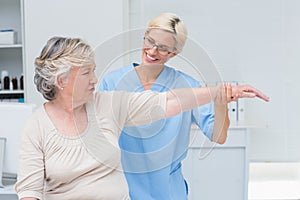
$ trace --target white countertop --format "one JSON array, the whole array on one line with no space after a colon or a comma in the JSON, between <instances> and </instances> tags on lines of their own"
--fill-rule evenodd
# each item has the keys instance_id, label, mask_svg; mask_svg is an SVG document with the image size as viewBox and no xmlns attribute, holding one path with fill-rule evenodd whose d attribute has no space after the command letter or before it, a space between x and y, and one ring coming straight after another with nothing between
<instances>
[{"instance_id":1,"label":"white countertop","mask_svg":"<svg viewBox=\"0 0 300 200\"><path fill-rule=\"evenodd\" d=\"M10 185L6 186L2 187L4 188L0 188L0 195L3 194L15 194L16 196L16 193L13 187L15 186L13 185Z\"/></svg>"}]
</instances>

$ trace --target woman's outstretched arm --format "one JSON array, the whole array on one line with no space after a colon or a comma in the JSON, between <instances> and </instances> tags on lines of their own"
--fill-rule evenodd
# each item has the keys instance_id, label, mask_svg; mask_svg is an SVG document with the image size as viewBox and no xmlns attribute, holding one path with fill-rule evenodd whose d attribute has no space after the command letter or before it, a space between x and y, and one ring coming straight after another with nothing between
<instances>
[{"instance_id":1,"label":"woman's outstretched arm","mask_svg":"<svg viewBox=\"0 0 300 200\"><path fill-rule=\"evenodd\" d=\"M263 100L268 102L269 98L259 90L249 85L232 86L229 84L224 84L214 87L190 88L175 89L167 92L167 98L166 117L171 117L183 112L187 111L202 105L213 102L214 104L215 117L215 121L213 131L213 141L221 144L225 142L227 137L227 133L230 122L229 123L227 104L232 101L236 101L240 98L253 98L257 97Z\"/></svg>"},{"instance_id":2,"label":"woman's outstretched arm","mask_svg":"<svg viewBox=\"0 0 300 200\"><path fill-rule=\"evenodd\" d=\"M193 88L186 88L174 89L167 92L167 100L166 117L171 117L183 112L190 110L208 103L212 102L218 105L226 105L232 101L236 101L240 98L253 98L257 97L265 101L269 102L269 97L268 97L257 89L249 85L245 85L233 86L227 84L223 84L220 86L211 87Z\"/></svg>"}]
</instances>

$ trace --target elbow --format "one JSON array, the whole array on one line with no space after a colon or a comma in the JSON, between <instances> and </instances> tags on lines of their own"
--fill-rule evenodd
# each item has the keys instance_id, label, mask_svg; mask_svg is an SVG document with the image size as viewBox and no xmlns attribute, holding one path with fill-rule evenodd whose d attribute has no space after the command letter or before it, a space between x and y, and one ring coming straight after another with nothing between
<instances>
[{"instance_id":1,"label":"elbow","mask_svg":"<svg viewBox=\"0 0 300 200\"><path fill-rule=\"evenodd\" d=\"M219 144L224 144L226 141L227 137L221 137L219 138L215 141L213 141Z\"/></svg>"},{"instance_id":2,"label":"elbow","mask_svg":"<svg viewBox=\"0 0 300 200\"><path fill-rule=\"evenodd\" d=\"M213 134L213 142L220 144L224 144L226 142L227 136L227 131L224 132L224 131L220 134Z\"/></svg>"},{"instance_id":3,"label":"elbow","mask_svg":"<svg viewBox=\"0 0 300 200\"><path fill-rule=\"evenodd\" d=\"M219 129L221 129L218 134L214 134L212 135L216 137L213 137L213 141L219 144L224 144L226 142L228 129L230 124L230 120L229 120L228 116L226 116L225 121L221 128Z\"/></svg>"},{"instance_id":4,"label":"elbow","mask_svg":"<svg viewBox=\"0 0 300 200\"><path fill-rule=\"evenodd\" d=\"M229 121L228 119L227 123L225 123L220 131L214 131L213 134L213 142L220 144L224 144L226 142L227 138L227 134L229 126ZM218 130L217 128L216 130Z\"/></svg>"}]
</instances>

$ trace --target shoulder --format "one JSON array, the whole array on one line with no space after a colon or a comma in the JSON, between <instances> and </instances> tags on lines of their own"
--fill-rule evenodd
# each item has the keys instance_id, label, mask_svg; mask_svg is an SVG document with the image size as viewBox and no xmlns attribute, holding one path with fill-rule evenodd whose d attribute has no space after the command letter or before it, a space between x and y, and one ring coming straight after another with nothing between
<instances>
[{"instance_id":1,"label":"shoulder","mask_svg":"<svg viewBox=\"0 0 300 200\"><path fill-rule=\"evenodd\" d=\"M133 65L135 64L133 64L123 67L113 70L106 74L103 78L105 79L118 77L128 72L129 71L133 70L134 69Z\"/></svg>"},{"instance_id":2,"label":"shoulder","mask_svg":"<svg viewBox=\"0 0 300 200\"><path fill-rule=\"evenodd\" d=\"M42 122L46 113L45 114L44 108L45 107L41 106L35 110L30 117L26 120L25 127L28 126L30 127L31 126L38 123Z\"/></svg>"},{"instance_id":3,"label":"shoulder","mask_svg":"<svg viewBox=\"0 0 300 200\"><path fill-rule=\"evenodd\" d=\"M46 130L50 128L51 124L48 123L46 119L47 115L45 111L43 106L42 106L38 108L34 111L34 112L25 122L23 128L22 126L21 137L22 139L27 138L31 138L31 139L35 138L41 141L41 140L44 136L44 133L48 132Z\"/></svg>"},{"instance_id":4,"label":"shoulder","mask_svg":"<svg viewBox=\"0 0 300 200\"><path fill-rule=\"evenodd\" d=\"M136 86L131 86L136 84L136 81L134 81L137 77L134 67L139 64L134 63L133 64L114 70L110 72L105 76L102 78L99 86L99 91L116 90L126 90L126 91L130 90L131 87L135 87Z\"/></svg>"}]
</instances>

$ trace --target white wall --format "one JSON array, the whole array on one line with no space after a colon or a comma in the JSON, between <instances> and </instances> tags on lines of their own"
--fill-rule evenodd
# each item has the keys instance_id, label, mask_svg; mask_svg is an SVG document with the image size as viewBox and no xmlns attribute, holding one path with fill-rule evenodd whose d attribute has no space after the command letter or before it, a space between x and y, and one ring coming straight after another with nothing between
<instances>
[{"instance_id":1,"label":"white wall","mask_svg":"<svg viewBox=\"0 0 300 200\"><path fill-rule=\"evenodd\" d=\"M116 34L120 33L123 29L123 0L97 0L99 1L91 0L80 1L66 0L49 0L45 1L25 0L24 3L25 39L26 77L26 86L27 102L39 105L44 101L41 95L37 92L33 83L34 69L34 60L40 53L47 40L51 37L56 36L60 36L79 37L85 39L90 44L95 47Z\"/></svg>"},{"instance_id":2,"label":"white wall","mask_svg":"<svg viewBox=\"0 0 300 200\"><path fill-rule=\"evenodd\" d=\"M267 107L266 112L262 112L264 104L247 104L249 118L257 118L261 120L267 119L268 129L258 129L252 131L251 144L251 158L256 160L287 161L300 161L300 129L298 125L300 107L298 103L300 99L299 89L299 81L298 77L300 60L298 55L300 44L300 28L299 24L300 16L299 12L300 6L300 2L296 0L291 0L287 1L283 0L271 1L265 1L247 4L248 9L244 11L248 16L253 13L256 13L251 19L249 16L247 22L255 20L256 23L247 28L244 32L249 32L246 36L250 37L252 35L253 40L248 40L245 45L249 47L247 53L241 58L245 60L243 71L244 78L264 86L272 98L271 102Z\"/></svg>"},{"instance_id":3,"label":"white wall","mask_svg":"<svg viewBox=\"0 0 300 200\"><path fill-rule=\"evenodd\" d=\"M135 9L141 8L139 19L134 18L137 11L131 13L134 24L130 24L131 28L145 26L148 21L162 12L173 12L179 15L184 21L188 28L189 36L205 48L225 81L235 80L247 83L259 88L271 97L271 103L265 103L259 100L246 100L246 120L256 123L257 128L251 130L250 143L250 160L255 161L300 161L300 129L297 123L299 119L300 103L300 86L298 77L300 73L300 56L298 56L300 47L300 28L299 24L300 18L300 0L254 0L250 1L230 0L214 0L208 1L202 0L198 1L190 0L183 1L179 0L162 0L141 1L131 0L132 5L137 3L137 7L131 6ZM186 68L189 73L193 72Z\"/></svg>"},{"instance_id":4,"label":"white wall","mask_svg":"<svg viewBox=\"0 0 300 200\"><path fill-rule=\"evenodd\" d=\"M230 0L213 0L209 1L201 0L197 1L191 0L154 0L148 1L142 0L78 1L64 0L42 1L24 0L25 19L26 85L28 102L39 104L44 101L36 91L33 84L33 66L34 58L38 56L47 39L55 35L76 36L85 38L93 47L102 42L121 32L125 28L135 28L145 27L147 22L152 18L162 12L173 12L179 15L187 25L190 37L205 49L225 81L236 80L251 84L259 88L271 97L271 103L265 103L259 100L246 100L246 119L255 122L259 128L251 129L250 146L250 160L255 161L283 161L300 160L300 129L297 125L299 117L300 84L298 79L300 59L298 55L300 44L300 28L299 24L300 18L300 0L254 0L250 1ZM176 64L180 68L197 77L199 76L180 59L172 61L172 65ZM130 5L124 9L130 12L123 13L124 5L128 1ZM126 21L129 15L132 20Z\"/></svg>"}]
</instances>

